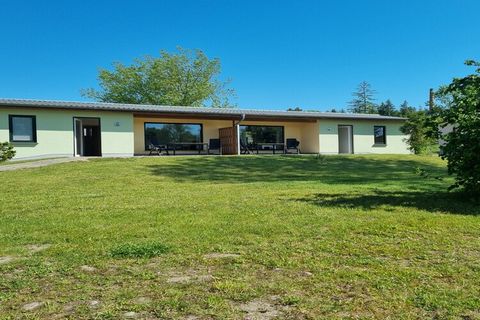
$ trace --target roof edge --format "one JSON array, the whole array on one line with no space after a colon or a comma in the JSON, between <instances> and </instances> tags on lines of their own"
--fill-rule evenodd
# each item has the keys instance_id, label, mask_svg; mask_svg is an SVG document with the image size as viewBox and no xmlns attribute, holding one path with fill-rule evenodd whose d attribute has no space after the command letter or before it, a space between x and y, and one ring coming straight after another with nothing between
<instances>
[{"instance_id":1,"label":"roof edge","mask_svg":"<svg viewBox=\"0 0 480 320\"><path fill-rule=\"evenodd\" d=\"M338 113L331 112L311 111L290 111L272 110L250 109L225 108L178 106L139 104L107 103L109 102L89 102L58 100L24 99L13 98L11 99L5 98L0 98L0 106L7 107L53 108L64 109L84 109L106 111L150 112L159 114L168 112L172 113L189 113L239 116L243 114L253 116L291 118L333 119L379 120L390 120L403 121L407 118L372 114Z\"/></svg>"}]
</instances>

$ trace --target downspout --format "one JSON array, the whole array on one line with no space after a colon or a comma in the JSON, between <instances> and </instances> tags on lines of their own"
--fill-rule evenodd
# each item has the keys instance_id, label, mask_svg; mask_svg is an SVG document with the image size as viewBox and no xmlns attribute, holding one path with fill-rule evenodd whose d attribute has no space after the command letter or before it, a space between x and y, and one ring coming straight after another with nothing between
<instances>
[{"instance_id":1,"label":"downspout","mask_svg":"<svg viewBox=\"0 0 480 320\"><path fill-rule=\"evenodd\" d=\"M237 135L237 155L240 155L241 151L240 147L240 132L239 125L244 119L245 121L245 114L241 114L240 120L239 120L236 122L234 122L234 127L236 127Z\"/></svg>"}]
</instances>

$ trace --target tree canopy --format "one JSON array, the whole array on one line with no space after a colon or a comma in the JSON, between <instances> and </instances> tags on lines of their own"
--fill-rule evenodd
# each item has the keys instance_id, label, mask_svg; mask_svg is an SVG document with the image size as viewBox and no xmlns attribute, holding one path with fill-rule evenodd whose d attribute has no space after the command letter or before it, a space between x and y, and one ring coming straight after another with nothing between
<instances>
[{"instance_id":1,"label":"tree canopy","mask_svg":"<svg viewBox=\"0 0 480 320\"><path fill-rule=\"evenodd\" d=\"M170 53L162 50L159 57L146 56L135 60L131 65L125 65L119 62L113 63L113 70L101 68L98 75L100 90L91 88L82 91L82 95L103 102L138 104L149 104L179 106L191 106L198 107L202 106L225 107L231 107L230 99L234 96L234 91L228 87L228 82L219 80L221 68L220 59L210 59L200 50L189 50L178 48L178 53Z\"/></svg>"},{"instance_id":2,"label":"tree canopy","mask_svg":"<svg viewBox=\"0 0 480 320\"><path fill-rule=\"evenodd\" d=\"M395 106L391 101L392 100L388 99L384 102L380 103L380 104L377 109L378 114L386 116L396 116L399 114L398 113Z\"/></svg>"}]
</instances>

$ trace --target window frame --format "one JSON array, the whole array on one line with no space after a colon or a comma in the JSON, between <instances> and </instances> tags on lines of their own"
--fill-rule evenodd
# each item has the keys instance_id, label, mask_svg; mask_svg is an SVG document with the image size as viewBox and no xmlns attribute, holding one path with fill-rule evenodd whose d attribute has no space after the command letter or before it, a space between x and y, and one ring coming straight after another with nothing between
<instances>
[{"instance_id":1,"label":"window frame","mask_svg":"<svg viewBox=\"0 0 480 320\"><path fill-rule=\"evenodd\" d=\"M13 143L37 143L37 133L36 116L34 115L18 115L10 114L9 117L9 141ZM32 120L32 139L30 140L14 140L13 137L13 118L31 118Z\"/></svg>"},{"instance_id":2,"label":"window frame","mask_svg":"<svg viewBox=\"0 0 480 320\"><path fill-rule=\"evenodd\" d=\"M200 127L200 143L203 143L204 141L203 130L203 124L201 123L186 123L166 122L144 122L144 147L145 151L149 151L147 143L147 132L146 128L147 124L158 124L177 125L199 125Z\"/></svg>"},{"instance_id":3,"label":"window frame","mask_svg":"<svg viewBox=\"0 0 480 320\"><path fill-rule=\"evenodd\" d=\"M281 142L253 142L252 140L252 143L257 144L255 143L266 144L285 144L285 126L281 125L258 125L240 124L240 133L241 131L241 127L267 127L272 128L270 127L277 128L282 128L282 133Z\"/></svg>"},{"instance_id":4,"label":"window frame","mask_svg":"<svg viewBox=\"0 0 480 320\"><path fill-rule=\"evenodd\" d=\"M380 146L384 146L387 145L387 133L386 126L384 125L374 125L374 130L373 128L374 134L374 145ZM383 129L383 141L381 142L377 142L376 140L377 138L375 134L375 129L378 127L382 127Z\"/></svg>"}]
</instances>

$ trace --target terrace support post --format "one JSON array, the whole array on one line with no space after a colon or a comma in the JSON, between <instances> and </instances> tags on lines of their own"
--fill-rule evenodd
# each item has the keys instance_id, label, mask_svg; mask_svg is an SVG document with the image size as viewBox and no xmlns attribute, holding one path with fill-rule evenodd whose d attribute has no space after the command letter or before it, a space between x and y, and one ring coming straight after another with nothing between
<instances>
[{"instance_id":1,"label":"terrace support post","mask_svg":"<svg viewBox=\"0 0 480 320\"><path fill-rule=\"evenodd\" d=\"M235 130L236 132L237 148L237 155L240 155L241 151L240 140L240 128L239 124L234 125L236 126Z\"/></svg>"},{"instance_id":2,"label":"terrace support post","mask_svg":"<svg viewBox=\"0 0 480 320\"><path fill-rule=\"evenodd\" d=\"M237 155L239 155L241 154L240 131L240 124L245 118L245 114L242 114L240 119L239 120L239 121L233 123L234 129L234 130L236 133Z\"/></svg>"}]
</instances>

